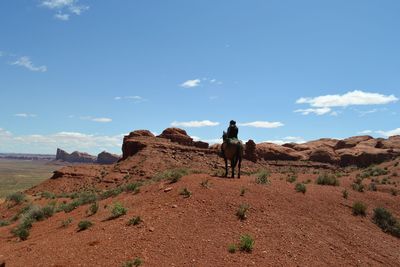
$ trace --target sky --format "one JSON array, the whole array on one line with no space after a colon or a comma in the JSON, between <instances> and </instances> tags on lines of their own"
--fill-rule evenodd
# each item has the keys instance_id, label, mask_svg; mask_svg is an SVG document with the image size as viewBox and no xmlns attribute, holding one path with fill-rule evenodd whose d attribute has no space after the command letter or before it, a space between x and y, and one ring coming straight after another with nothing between
<instances>
[{"instance_id":1,"label":"sky","mask_svg":"<svg viewBox=\"0 0 400 267\"><path fill-rule=\"evenodd\" d=\"M400 133L400 68L399 1L345 0L326 1L314 0L167 0L94 1L90 0L4 0L0 2L0 153L55 153L57 146L70 152L77 150L95 154L105 150L120 154L123 135L138 129L147 129L159 135L167 127L183 127L194 139L213 143L218 142L231 119L236 120L239 127L239 138L245 141L249 139L278 143L295 142L299 143L326 137L339 138L365 134L386 138Z\"/></svg>"}]
</instances>

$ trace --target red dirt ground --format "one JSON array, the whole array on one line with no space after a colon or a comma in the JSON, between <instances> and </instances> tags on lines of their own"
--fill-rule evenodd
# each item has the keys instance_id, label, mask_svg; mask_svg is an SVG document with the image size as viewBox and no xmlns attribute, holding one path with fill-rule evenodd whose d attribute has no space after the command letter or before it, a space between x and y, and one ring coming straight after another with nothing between
<instances>
[{"instance_id":1,"label":"red dirt ground","mask_svg":"<svg viewBox=\"0 0 400 267\"><path fill-rule=\"evenodd\" d=\"M254 176L244 176L240 179L228 179L202 174L192 174L171 185L164 181L151 183L142 187L139 194L123 193L116 197L100 201L100 208L97 214L87 218L86 211L90 205L82 206L67 214L62 211L45 221L34 223L27 241L20 241L9 232L16 224L0 228L0 261L5 260L7 266L121 266L124 262L140 257L143 261L143 266L400 266L400 239L385 233L371 221L374 207L382 206L391 211L394 216L400 218L400 196L391 195L386 185L378 185L378 192L367 191L362 193L351 190L351 184L359 170L349 171L342 176L339 187L315 185L315 181L318 175L313 168L293 168L298 175L297 181L311 180L305 194L295 192L293 184L286 181L285 167L270 167L273 171L270 185L256 184ZM237 244L242 234L250 234L255 240L253 253L237 252L231 255L228 251L228 245ZM128 214L114 220L106 220L111 213L105 206L120 201L128 210ZM368 204L367 217L353 216L351 207L356 200ZM236 215L237 208L244 203L249 204L248 218L241 222ZM9 218L23 206L7 209L6 204L0 205L0 217ZM92 221L95 226L85 231L77 232L77 223L84 219ZM126 226L127 221L134 216L139 216L145 221L137 226ZM388 167L390 172L400 172L393 162L381 164L381 168ZM189 198L184 198L179 193L185 186L194 194ZM73 217L73 223L68 228L60 228L61 221ZM207 179L212 186L207 189L199 184ZM346 188L350 198L344 199L341 193ZM400 178L392 176L391 180L399 184ZM245 196L240 196L241 188L246 188ZM48 200L32 200L44 205ZM164 192L165 187L172 187L172 191Z\"/></svg>"}]
</instances>

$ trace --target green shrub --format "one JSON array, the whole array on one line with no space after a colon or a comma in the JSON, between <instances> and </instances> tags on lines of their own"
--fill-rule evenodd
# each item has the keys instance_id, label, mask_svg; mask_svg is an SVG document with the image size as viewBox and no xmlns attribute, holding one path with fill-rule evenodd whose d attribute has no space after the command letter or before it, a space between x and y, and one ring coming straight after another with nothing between
<instances>
[{"instance_id":1,"label":"green shrub","mask_svg":"<svg viewBox=\"0 0 400 267\"><path fill-rule=\"evenodd\" d=\"M74 200L67 204L62 205L58 208L60 209L66 213L72 212L74 210L81 205L81 201L80 203L79 199L74 199Z\"/></svg>"},{"instance_id":2,"label":"green shrub","mask_svg":"<svg viewBox=\"0 0 400 267\"><path fill-rule=\"evenodd\" d=\"M55 206L50 204L42 208L43 213L45 218L49 218L53 216L55 211Z\"/></svg>"},{"instance_id":3,"label":"green shrub","mask_svg":"<svg viewBox=\"0 0 400 267\"><path fill-rule=\"evenodd\" d=\"M23 202L26 198L26 195L24 193L20 192L16 192L14 193L13 193L7 196L6 199L8 201L14 202L15 204L19 204Z\"/></svg>"},{"instance_id":4,"label":"green shrub","mask_svg":"<svg viewBox=\"0 0 400 267\"><path fill-rule=\"evenodd\" d=\"M72 218L68 218L65 220L61 221L61 226L64 228L68 227L72 222L73 221Z\"/></svg>"},{"instance_id":5,"label":"green shrub","mask_svg":"<svg viewBox=\"0 0 400 267\"><path fill-rule=\"evenodd\" d=\"M366 213L367 207L364 203L357 201L359 202L355 202L352 207L353 215L359 216L357 215L366 216Z\"/></svg>"},{"instance_id":6,"label":"green shrub","mask_svg":"<svg viewBox=\"0 0 400 267\"><path fill-rule=\"evenodd\" d=\"M128 261L123 264L122 267L136 267L141 266L143 262L140 258L136 258L136 259L132 261Z\"/></svg>"},{"instance_id":7,"label":"green shrub","mask_svg":"<svg viewBox=\"0 0 400 267\"><path fill-rule=\"evenodd\" d=\"M85 220L81 221L78 224L78 232L81 231L83 231L93 226L93 223L89 221Z\"/></svg>"},{"instance_id":8,"label":"green shrub","mask_svg":"<svg viewBox=\"0 0 400 267\"><path fill-rule=\"evenodd\" d=\"M138 225L142 222L142 221L140 216L137 216L132 218L128 221L127 225L130 226L135 225L133 226Z\"/></svg>"},{"instance_id":9,"label":"green shrub","mask_svg":"<svg viewBox=\"0 0 400 267\"><path fill-rule=\"evenodd\" d=\"M10 225L10 222L5 220L0 220L0 227L2 227Z\"/></svg>"},{"instance_id":10,"label":"green shrub","mask_svg":"<svg viewBox=\"0 0 400 267\"><path fill-rule=\"evenodd\" d=\"M355 183L352 184L352 189L359 192L364 192L364 188L365 188L363 184L355 182Z\"/></svg>"},{"instance_id":11,"label":"green shrub","mask_svg":"<svg viewBox=\"0 0 400 267\"><path fill-rule=\"evenodd\" d=\"M29 232L29 228L23 227L20 224L19 226L11 231L14 235L14 236L19 237L21 241L23 241L27 240L30 234Z\"/></svg>"},{"instance_id":12,"label":"green shrub","mask_svg":"<svg viewBox=\"0 0 400 267\"><path fill-rule=\"evenodd\" d=\"M339 185L339 181L336 176L329 174L325 173L321 175L317 178L317 179L316 183L320 185L324 185L337 186Z\"/></svg>"},{"instance_id":13,"label":"green shrub","mask_svg":"<svg viewBox=\"0 0 400 267\"><path fill-rule=\"evenodd\" d=\"M96 214L99 208L99 206L98 202L95 202L91 204L87 212L88 216L92 216L92 215Z\"/></svg>"},{"instance_id":14,"label":"green shrub","mask_svg":"<svg viewBox=\"0 0 400 267\"><path fill-rule=\"evenodd\" d=\"M377 187L375 183L371 182L373 183L370 183L368 188L370 192L371 191L377 191Z\"/></svg>"},{"instance_id":15,"label":"green shrub","mask_svg":"<svg viewBox=\"0 0 400 267\"><path fill-rule=\"evenodd\" d=\"M184 198L189 198L192 194L191 190L190 192L186 187L182 189L180 193L180 195L184 196Z\"/></svg>"},{"instance_id":16,"label":"green shrub","mask_svg":"<svg viewBox=\"0 0 400 267\"><path fill-rule=\"evenodd\" d=\"M43 192L39 195L43 198L48 199L55 199L56 197L57 196L53 193L45 191L46 192Z\"/></svg>"},{"instance_id":17,"label":"green shrub","mask_svg":"<svg viewBox=\"0 0 400 267\"><path fill-rule=\"evenodd\" d=\"M153 179L156 181L167 180L171 183L175 183L179 181L182 177L188 175L189 173L190 172L186 169L182 168L180 168L176 169L166 170L156 175Z\"/></svg>"},{"instance_id":18,"label":"green shrub","mask_svg":"<svg viewBox=\"0 0 400 267\"><path fill-rule=\"evenodd\" d=\"M109 219L115 219L120 217L126 214L127 213L127 209L120 203L119 202L115 203L111 209L111 217L110 215Z\"/></svg>"},{"instance_id":19,"label":"green shrub","mask_svg":"<svg viewBox=\"0 0 400 267\"><path fill-rule=\"evenodd\" d=\"M232 254L236 253L237 249L237 246L234 244L230 244L228 247L228 252Z\"/></svg>"},{"instance_id":20,"label":"green shrub","mask_svg":"<svg viewBox=\"0 0 400 267\"><path fill-rule=\"evenodd\" d=\"M80 205L84 205L93 203L97 201L97 195L93 192L83 192L79 194L78 202L79 200Z\"/></svg>"},{"instance_id":21,"label":"green shrub","mask_svg":"<svg viewBox=\"0 0 400 267\"><path fill-rule=\"evenodd\" d=\"M296 181L297 180L297 176L295 175L289 175L286 179L286 181L292 183Z\"/></svg>"},{"instance_id":22,"label":"green shrub","mask_svg":"<svg viewBox=\"0 0 400 267\"><path fill-rule=\"evenodd\" d=\"M268 179L270 175L270 173L266 170L260 170L260 171L256 173L256 183L259 184L266 184L270 183L269 179Z\"/></svg>"},{"instance_id":23,"label":"green shrub","mask_svg":"<svg viewBox=\"0 0 400 267\"><path fill-rule=\"evenodd\" d=\"M249 235L242 235L240 238L240 242L239 247L241 251L248 252L248 253L252 252L254 245L255 242L254 242L253 238Z\"/></svg>"},{"instance_id":24,"label":"green shrub","mask_svg":"<svg viewBox=\"0 0 400 267\"><path fill-rule=\"evenodd\" d=\"M241 204L239 208L236 213L236 216L241 220L245 220L247 218L247 214L246 214L249 208L249 205L247 204Z\"/></svg>"},{"instance_id":25,"label":"green shrub","mask_svg":"<svg viewBox=\"0 0 400 267\"><path fill-rule=\"evenodd\" d=\"M298 192L302 192L304 195L306 192L306 188L305 184L301 183L297 183L295 186L295 190Z\"/></svg>"},{"instance_id":26,"label":"green shrub","mask_svg":"<svg viewBox=\"0 0 400 267\"><path fill-rule=\"evenodd\" d=\"M374 176L378 176L387 175L389 173L387 169L383 169L379 167L376 167L372 166L363 171L360 176L363 178L366 178Z\"/></svg>"},{"instance_id":27,"label":"green shrub","mask_svg":"<svg viewBox=\"0 0 400 267\"><path fill-rule=\"evenodd\" d=\"M120 187L115 187L117 188L110 189L105 191L100 194L100 199L106 199L111 197L115 197L122 193L123 191L124 190Z\"/></svg>"},{"instance_id":28,"label":"green shrub","mask_svg":"<svg viewBox=\"0 0 400 267\"><path fill-rule=\"evenodd\" d=\"M373 222L376 224L385 232L392 234L392 235L400 238L400 223L389 211L384 208L380 207L374 209Z\"/></svg>"},{"instance_id":29,"label":"green shrub","mask_svg":"<svg viewBox=\"0 0 400 267\"><path fill-rule=\"evenodd\" d=\"M211 186L211 182L210 184L209 179L206 180L201 182L200 185L204 188L209 189Z\"/></svg>"},{"instance_id":30,"label":"green shrub","mask_svg":"<svg viewBox=\"0 0 400 267\"><path fill-rule=\"evenodd\" d=\"M342 191L343 198L348 199L348 192L346 189Z\"/></svg>"},{"instance_id":31,"label":"green shrub","mask_svg":"<svg viewBox=\"0 0 400 267\"><path fill-rule=\"evenodd\" d=\"M128 192L134 192L132 193L136 194L140 192L140 189L141 183L137 182L136 183L132 183L125 185L125 191Z\"/></svg>"}]
</instances>

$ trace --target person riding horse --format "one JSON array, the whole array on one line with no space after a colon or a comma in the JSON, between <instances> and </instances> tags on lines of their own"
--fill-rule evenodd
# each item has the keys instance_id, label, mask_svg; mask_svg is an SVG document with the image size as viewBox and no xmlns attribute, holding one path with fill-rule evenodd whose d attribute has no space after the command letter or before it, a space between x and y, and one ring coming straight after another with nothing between
<instances>
[{"instance_id":1,"label":"person riding horse","mask_svg":"<svg viewBox=\"0 0 400 267\"><path fill-rule=\"evenodd\" d=\"M237 164L239 168L238 173L238 178L240 178L240 173L241 163L243 155L243 146L241 142L238 138L238 133L239 131L235 121L231 119L227 132L223 132L223 143L221 146L221 155L224 159L225 163L225 178L228 173L228 160L232 161L231 162L232 172L232 179L234 176L234 170Z\"/></svg>"}]
</instances>

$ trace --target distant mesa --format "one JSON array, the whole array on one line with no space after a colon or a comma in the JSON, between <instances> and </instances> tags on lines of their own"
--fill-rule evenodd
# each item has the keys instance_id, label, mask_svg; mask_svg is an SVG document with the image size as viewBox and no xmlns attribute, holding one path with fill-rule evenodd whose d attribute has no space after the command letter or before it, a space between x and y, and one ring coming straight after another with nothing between
<instances>
[{"instance_id":1,"label":"distant mesa","mask_svg":"<svg viewBox=\"0 0 400 267\"><path fill-rule=\"evenodd\" d=\"M113 164L117 162L120 158L120 156L104 151L100 153L97 157L84 152L73 151L71 154L59 148L57 150L56 156L56 160L71 163L88 163L109 164Z\"/></svg>"}]
</instances>

